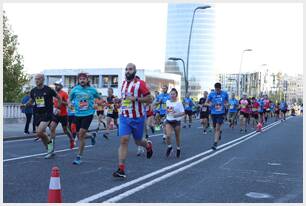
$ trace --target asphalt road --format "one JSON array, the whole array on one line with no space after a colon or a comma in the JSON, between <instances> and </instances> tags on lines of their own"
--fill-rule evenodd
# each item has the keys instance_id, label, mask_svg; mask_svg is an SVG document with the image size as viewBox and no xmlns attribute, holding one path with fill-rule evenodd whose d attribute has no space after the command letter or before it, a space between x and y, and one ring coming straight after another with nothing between
<instances>
[{"instance_id":1,"label":"asphalt road","mask_svg":"<svg viewBox=\"0 0 306 206\"><path fill-rule=\"evenodd\" d=\"M156 134L152 137L154 152L152 159L146 159L145 155L136 157L136 147L131 138L126 166L127 180L117 180L112 177L112 172L117 169L117 157L119 138L113 133L109 141L98 135L96 146L90 146L90 140L87 141L87 147L83 156L83 163L78 166L72 164L77 151L68 149L68 138L64 136L59 136L56 141L56 150L59 151L53 159L43 160L44 150L41 142L35 142L28 140L4 141L4 162L3 167L4 191L3 202L11 203L47 202L48 189L52 166L58 166L60 170L63 202L81 202L160 203L237 203L288 202L299 203L303 201L302 185L303 179L303 161L302 157L303 145L303 117L294 117L284 122L270 122L265 131L257 133L250 129L247 134L240 134L239 129L231 130L228 125L224 125L222 140L218 150L214 152L210 149L213 142L213 133L203 135L198 121L194 123L192 128L182 129L182 151L181 158L177 159L173 153L169 158L165 158L166 145L162 143L161 135Z\"/></svg>"}]
</instances>

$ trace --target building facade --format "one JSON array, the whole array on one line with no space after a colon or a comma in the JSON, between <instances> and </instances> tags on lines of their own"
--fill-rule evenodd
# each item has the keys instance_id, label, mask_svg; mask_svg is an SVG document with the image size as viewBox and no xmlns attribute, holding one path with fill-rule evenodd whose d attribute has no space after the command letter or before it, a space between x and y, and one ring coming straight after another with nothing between
<instances>
[{"instance_id":1,"label":"building facade","mask_svg":"<svg viewBox=\"0 0 306 206\"><path fill-rule=\"evenodd\" d=\"M189 66L188 78L189 82L189 91L191 92L191 96L195 97L202 95L203 91L212 89L215 82L215 74L213 68L214 51L213 44L214 46L215 16L215 12L213 7L205 10L197 10L195 15L190 45ZM196 4L186 3L182 4L178 3L169 3L168 6L167 39L166 48L166 59L173 57L182 58L187 64L187 52L190 28L194 9L199 6L203 6L208 4ZM183 67L182 62L177 62L178 69L183 75ZM184 97L184 81L182 81L182 93ZM167 66L169 67L169 62L166 62L166 67L165 72L169 72Z\"/></svg>"}]
</instances>

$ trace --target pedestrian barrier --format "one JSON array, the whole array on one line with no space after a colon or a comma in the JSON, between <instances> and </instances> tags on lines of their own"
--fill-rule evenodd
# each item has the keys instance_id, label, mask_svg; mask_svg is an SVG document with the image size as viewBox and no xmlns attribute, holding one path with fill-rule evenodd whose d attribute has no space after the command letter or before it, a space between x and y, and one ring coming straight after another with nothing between
<instances>
[{"instance_id":1,"label":"pedestrian barrier","mask_svg":"<svg viewBox=\"0 0 306 206\"><path fill-rule=\"evenodd\" d=\"M60 175L59 168L57 167L53 167L52 169L50 181L49 187L48 198L48 203L62 203L61 189L60 180Z\"/></svg>"},{"instance_id":2,"label":"pedestrian barrier","mask_svg":"<svg viewBox=\"0 0 306 206\"><path fill-rule=\"evenodd\" d=\"M3 106L3 118L6 119L11 119L15 118L16 119L25 118L25 116L21 111L20 104L18 103L4 103Z\"/></svg>"}]
</instances>

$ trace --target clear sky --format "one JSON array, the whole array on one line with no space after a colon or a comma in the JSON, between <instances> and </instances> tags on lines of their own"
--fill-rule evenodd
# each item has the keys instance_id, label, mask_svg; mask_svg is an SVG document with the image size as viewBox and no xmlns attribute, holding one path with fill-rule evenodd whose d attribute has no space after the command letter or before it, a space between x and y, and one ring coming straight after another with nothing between
<instances>
[{"instance_id":1,"label":"clear sky","mask_svg":"<svg viewBox=\"0 0 306 206\"><path fill-rule=\"evenodd\" d=\"M135 62L138 68L155 69L163 69L165 60L167 17L167 3L161 3L33 3L5 3L4 8L14 32L19 38L20 46L20 52L24 57L25 70L30 73L35 73L44 69L118 67L123 67L129 62ZM272 71L289 71L294 74L303 72L303 9L302 4L295 3L217 3L213 5L216 10L215 59L215 68L217 72L238 72L239 68L242 50L251 48L253 52L246 52L243 57L242 72L260 70L262 64L267 64Z\"/></svg>"}]
</instances>

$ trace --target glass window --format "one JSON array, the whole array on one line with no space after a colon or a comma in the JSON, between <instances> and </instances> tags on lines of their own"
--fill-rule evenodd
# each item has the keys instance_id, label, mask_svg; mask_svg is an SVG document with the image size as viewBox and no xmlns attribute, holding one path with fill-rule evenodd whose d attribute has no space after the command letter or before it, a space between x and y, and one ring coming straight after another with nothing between
<instances>
[{"instance_id":1,"label":"glass window","mask_svg":"<svg viewBox=\"0 0 306 206\"><path fill-rule=\"evenodd\" d=\"M108 88L109 86L108 87L109 83L109 76L107 75L102 75L102 87L104 88Z\"/></svg>"},{"instance_id":2,"label":"glass window","mask_svg":"<svg viewBox=\"0 0 306 206\"><path fill-rule=\"evenodd\" d=\"M118 75L115 75L111 76L111 87L114 88L118 88Z\"/></svg>"},{"instance_id":3,"label":"glass window","mask_svg":"<svg viewBox=\"0 0 306 206\"><path fill-rule=\"evenodd\" d=\"M97 75L93 75L95 76L89 76L89 80L91 85L92 86L96 88L98 88L99 84L99 76Z\"/></svg>"},{"instance_id":4,"label":"glass window","mask_svg":"<svg viewBox=\"0 0 306 206\"><path fill-rule=\"evenodd\" d=\"M70 88L74 87L77 83L77 77L75 76L65 76L64 85L64 87Z\"/></svg>"},{"instance_id":5,"label":"glass window","mask_svg":"<svg viewBox=\"0 0 306 206\"><path fill-rule=\"evenodd\" d=\"M48 79L48 85L54 85L54 81L55 82L61 79L62 76L49 76Z\"/></svg>"}]
</instances>

